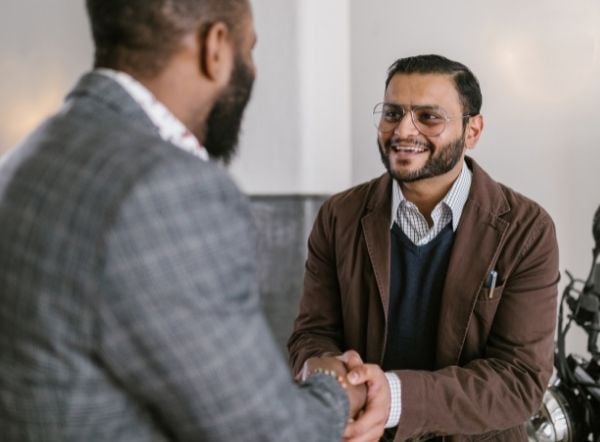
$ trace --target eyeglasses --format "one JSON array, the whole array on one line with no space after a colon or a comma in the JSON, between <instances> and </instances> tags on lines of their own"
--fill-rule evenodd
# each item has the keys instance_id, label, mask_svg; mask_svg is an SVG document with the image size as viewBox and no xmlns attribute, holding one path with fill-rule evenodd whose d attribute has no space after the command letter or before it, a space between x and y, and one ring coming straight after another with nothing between
<instances>
[{"instance_id":1,"label":"eyeglasses","mask_svg":"<svg viewBox=\"0 0 600 442\"><path fill-rule=\"evenodd\" d=\"M444 131L448 122L454 120L467 118L472 115L467 114L456 117L449 117L443 109L430 106L417 106L407 109L400 105L385 103L378 103L373 110L373 121L378 131L385 134L393 132L403 119L407 112L410 112L412 122L415 127L422 135L431 137L439 135Z\"/></svg>"}]
</instances>

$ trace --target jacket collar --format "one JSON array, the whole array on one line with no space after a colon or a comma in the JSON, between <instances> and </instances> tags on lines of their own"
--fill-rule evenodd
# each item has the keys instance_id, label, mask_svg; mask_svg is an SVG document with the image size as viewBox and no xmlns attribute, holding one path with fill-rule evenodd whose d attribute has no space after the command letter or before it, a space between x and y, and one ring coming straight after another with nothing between
<instances>
[{"instance_id":1,"label":"jacket collar","mask_svg":"<svg viewBox=\"0 0 600 442\"><path fill-rule=\"evenodd\" d=\"M500 217L510 211L510 206L500 185L495 181L480 167L476 161L469 157L465 157L466 162L473 174L473 180L470 193L468 199L467 204L472 204L477 206L481 214L486 214L492 218Z\"/></svg>"},{"instance_id":2,"label":"jacket collar","mask_svg":"<svg viewBox=\"0 0 600 442\"><path fill-rule=\"evenodd\" d=\"M382 305L386 324L388 319L389 293L390 255L390 230L392 179L388 173L386 173L374 181L367 198L366 212L361 221L364 236L371 264L373 268Z\"/></svg>"},{"instance_id":3,"label":"jacket collar","mask_svg":"<svg viewBox=\"0 0 600 442\"><path fill-rule=\"evenodd\" d=\"M104 107L107 111L115 113L127 120L128 124L133 124L146 131L150 131L158 136L158 130L140 106L118 82L104 75L95 72L91 72L82 76L76 85L67 96L65 100L65 105L68 106L75 103L79 100L86 99L90 99Z\"/></svg>"}]
</instances>

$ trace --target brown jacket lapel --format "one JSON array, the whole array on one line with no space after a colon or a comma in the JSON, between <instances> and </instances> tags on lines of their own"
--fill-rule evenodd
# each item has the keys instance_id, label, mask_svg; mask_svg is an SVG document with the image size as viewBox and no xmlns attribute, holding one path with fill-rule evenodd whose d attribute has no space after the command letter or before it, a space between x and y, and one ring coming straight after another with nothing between
<instances>
[{"instance_id":1,"label":"brown jacket lapel","mask_svg":"<svg viewBox=\"0 0 600 442\"><path fill-rule=\"evenodd\" d=\"M473 180L469 197L465 206L456 232L442 297L438 329L437 352L437 366L442 367L458 364L469 323L479 293L498 256L509 224L499 217L509 210L508 202L496 184L474 161L466 159L473 173Z\"/></svg>"},{"instance_id":2,"label":"brown jacket lapel","mask_svg":"<svg viewBox=\"0 0 600 442\"><path fill-rule=\"evenodd\" d=\"M384 174L378 181L369 197L367 205L367 212L361 221L368 252L369 256L375 275L387 326L388 318L389 290L390 258L391 188L392 180L388 174Z\"/></svg>"}]
</instances>

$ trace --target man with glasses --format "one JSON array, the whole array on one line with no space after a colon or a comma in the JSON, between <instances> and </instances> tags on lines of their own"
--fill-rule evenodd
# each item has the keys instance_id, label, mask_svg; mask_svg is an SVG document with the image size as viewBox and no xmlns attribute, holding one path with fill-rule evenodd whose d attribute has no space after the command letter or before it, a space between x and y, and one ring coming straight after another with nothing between
<instances>
[{"instance_id":1,"label":"man with glasses","mask_svg":"<svg viewBox=\"0 0 600 442\"><path fill-rule=\"evenodd\" d=\"M291 361L297 372L304 366L328 365L326 357L355 348L366 363L379 364L386 373L391 400L384 439L527 441L523 424L538 407L552 370L558 271L558 249L552 220L539 205L494 180L465 152L475 147L485 126L480 111L482 99L478 81L466 66L434 54L399 59L390 67L383 102L375 106L373 114L378 133L379 152L388 173L330 198L321 208L309 239L303 296L289 345ZM374 423L356 420L352 431L366 431Z\"/></svg>"}]
</instances>

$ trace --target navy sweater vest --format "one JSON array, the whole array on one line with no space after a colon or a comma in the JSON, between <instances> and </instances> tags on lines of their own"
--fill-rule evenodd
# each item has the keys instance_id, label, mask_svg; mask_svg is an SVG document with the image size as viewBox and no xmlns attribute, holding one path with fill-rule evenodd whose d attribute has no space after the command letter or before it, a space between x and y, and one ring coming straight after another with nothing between
<instances>
[{"instance_id":1,"label":"navy sweater vest","mask_svg":"<svg viewBox=\"0 0 600 442\"><path fill-rule=\"evenodd\" d=\"M383 365L384 370L403 369L422 369L431 370L435 368L435 358L440 302L454 237L451 222L430 242L421 246L414 245L395 222L391 232L391 249L390 294L387 339Z\"/></svg>"}]
</instances>

